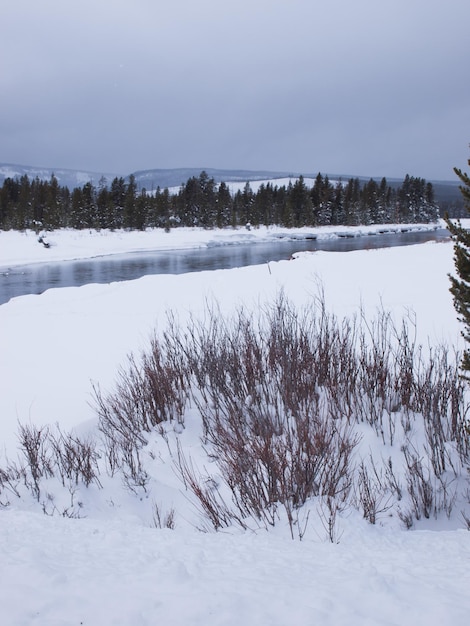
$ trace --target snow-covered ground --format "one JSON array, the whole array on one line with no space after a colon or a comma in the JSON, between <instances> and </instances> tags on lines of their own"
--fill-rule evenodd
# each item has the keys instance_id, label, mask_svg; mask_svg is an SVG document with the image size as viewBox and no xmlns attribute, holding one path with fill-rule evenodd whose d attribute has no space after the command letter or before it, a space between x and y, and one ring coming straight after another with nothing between
<instances>
[{"instance_id":1,"label":"snow-covered ground","mask_svg":"<svg viewBox=\"0 0 470 626\"><path fill-rule=\"evenodd\" d=\"M384 522L371 526L354 510L339 518L335 536L339 543L329 543L325 519L311 520L303 541L292 541L281 525L272 531L199 533L196 513L174 471L165 446L155 443L160 468L149 494L137 496L123 490L118 480L102 475L103 489L91 488L84 496L84 520L45 515L32 498L0 494L0 615L2 625L153 625L158 623L201 626L246 624L264 626L294 624L356 625L467 624L470 616L470 532L445 520L408 533ZM97 418L91 404L92 381L110 390L127 355L147 346L151 333L165 326L167 310L176 311L181 325L191 316L203 316L209 301L216 301L222 313L231 313L240 304L257 309L283 290L294 304L302 306L323 289L327 308L339 317L355 315L362 306L366 317L373 317L379 308L390 311L395 321L410 315L416 318L417 339L426 346L446 343L461 349L460 329L448 289L448 273L453 271L451 242L355 252L299 254L294 260L247 268L174 276L150 276L129 282L50 290L39 296L22 296L0 306L0 466L17 455L17 422L40 426L58 423L64 431L75 427L80 432L93 432ZM176 230L169 233L93 233L62 231L48 234L49 250L38 244L36 234L0 233L0 268L27 263L94 256L141 249L203 247L214 241L225 244L279 235L277 228L235 232ZM175 508L175 530L153 528L151 509L156 503L164 513ZM197 428L186 427L186 445L197 450ZM318 236L333 236L332 229L323 229Z\"/></svg>"},{"instance_id":2,"label":"snow-covered ground","mask_svg":"<svg viewBox=\"0 0 470 626\"><path fill-rule=\"evenodd\" d=\"M418 624L464 626L468 623L470 604L468 593L470 551L468 531L385 534L372 527L344 537L340 544L327 543L318 538L300 543L263 534L238 536L152 529L117 521L102 523L91 519L75 520L42 517L38 514L1 511L0 610L2 623L11 626L45 625L50 626L152 626L156 625L279 626L315 625L330 626L414 626ZM357 519L358 528L364 523Z\"/></svg>"}]
</instances>

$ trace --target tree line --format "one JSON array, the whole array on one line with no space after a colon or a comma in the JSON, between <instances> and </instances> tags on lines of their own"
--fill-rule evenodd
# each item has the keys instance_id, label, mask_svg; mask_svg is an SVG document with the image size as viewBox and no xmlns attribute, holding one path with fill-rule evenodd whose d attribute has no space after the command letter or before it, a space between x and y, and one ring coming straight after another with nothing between
<instances>
[{"instance_id":1,"label":"tree line","mask_svg":"<svg viewBox=\"0 0 470 626\"><path fill-rule=\"evenodd\" d=\"M273 182L262 183L256 193L247 182L243 189L232 194L226 182L217 183L203 171L198 177L192 177L182 184L177 192L159 188L155 191L139 190L134 176L114 178L110 184L102 177L96 187L91 181L72 190L59 184L54 174L50 180L30 179L25 175L19 178L6 178L0 191L0 230L10 230L70 228L79 229L141 229L159 227L168 229L180 226L194 226L206 228L270 225L289 227L333 225L365 225L375 223L425 223L434 221L440 216L432 184L424 179L407 175L400 186L392 187L384 177L379 183L372 179L362 184L358 178L333 182L319 173L310 188L302 176L287 185L278 185Z\"/></svg>"}]
</instances>

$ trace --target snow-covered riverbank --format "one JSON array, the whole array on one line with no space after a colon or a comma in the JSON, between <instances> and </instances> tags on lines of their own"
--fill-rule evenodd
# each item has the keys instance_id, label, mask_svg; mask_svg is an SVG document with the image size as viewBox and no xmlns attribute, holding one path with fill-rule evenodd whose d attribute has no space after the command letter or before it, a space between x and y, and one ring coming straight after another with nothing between
<instances>
[{"instance_id":1,"label":"snow-covered riverbank","mask_svg":"<svg viewBox=\"0 0 470 626\"><path fill-rule=\"evenodd\" d=\"M344 236L351 237L385 232L420 231L446 227L442 220L437 224L411 225L378 225L350 227L330 227L287 229L275 226L269 227L212 230L196 228L177 228L166 232L162 229L149 229L145 231L95 231L64 229L38 235L32 231L0 231L0 269L25 264L66 260L84 259L121 253L141 251L155 251L204 248L214 246L224 246L275 241L281 239L297 240L306 239L328 239ZM40 235L47 246L38 241Z\"/></svg>"}]
</instances>

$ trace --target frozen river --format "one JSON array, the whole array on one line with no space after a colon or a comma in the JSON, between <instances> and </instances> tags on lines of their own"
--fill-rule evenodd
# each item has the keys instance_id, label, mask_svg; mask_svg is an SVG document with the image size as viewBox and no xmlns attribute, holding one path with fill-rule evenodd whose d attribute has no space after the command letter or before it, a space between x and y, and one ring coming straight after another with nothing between
<instances>
[{"instance_id":1,"label":"frozen river","mask_svg":"<svg viewBox=\"0 0 470 626\"><path fill-rule=\"evenodd\" d=\"M29 294L40 294L48 289L83 285L91 283L107 283L130 280L153 274L177 274L256 265L290 258L295 252L320 250L331 251L347 251L409 245L448 238L449 234L445 229L427 231L416 231L400 233L382 233L358 236L340 236L330 239L306 239L288 240L284 239L267 243L254 243L193 249L119 254L84 260L66 261L19 266L0 273L0 305L14 297Z\"/></svg>"}]
</instances>

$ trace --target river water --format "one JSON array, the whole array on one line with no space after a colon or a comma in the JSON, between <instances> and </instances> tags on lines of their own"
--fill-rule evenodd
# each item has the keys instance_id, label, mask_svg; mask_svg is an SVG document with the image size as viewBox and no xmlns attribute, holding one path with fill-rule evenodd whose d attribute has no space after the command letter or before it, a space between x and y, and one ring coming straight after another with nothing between
<instances>
[{"instance_id":1,"label":"river water","mask_svg":"<svg viewBox=\"0 0 470 626\"><path fill-rule=\"evenodd\" d=\"M164 274L177 274L256 265L290 258L295 252L323 250L328 251L347 251L409 245L448 238L450 233L444 229L429 231L421 231L398 233L383 233L353 237L344 236L332 239L315 239L279 240L267 243L261 243L211 247L202 249L143 252L119 254L91 259L19 266L0 273L0 305L17 296L42 293L48 289L83 285L91 283L108 283L136 279L145 275Z\"/></svg>"}]
</instances>

